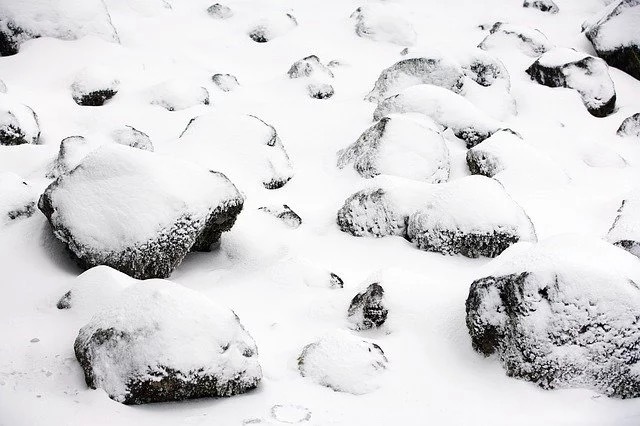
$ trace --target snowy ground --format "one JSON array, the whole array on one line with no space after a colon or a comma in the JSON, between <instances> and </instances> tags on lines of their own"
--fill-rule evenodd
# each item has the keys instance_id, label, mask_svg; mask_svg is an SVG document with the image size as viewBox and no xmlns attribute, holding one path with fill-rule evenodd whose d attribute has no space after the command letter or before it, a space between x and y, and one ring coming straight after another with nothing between
<instances>
[{"instance_id":1,"label":"snowy ground","mask_svg":"<svg viewBox=\"0 0 640 426\"><path fill-rule=\"evenodd\" d=\"M356 238L338 230L335 214L349 195L372 183L349 169L336 168L336 153L354 142L370 125L376 104L364 101L381 70L404 58L401 45L356 36L350 14L363 3L350 0L229 0L234 16L224 21L211 18L205 11L212 1L164 1L106 0L120 45L92 35L72 42L45 37L25 42L17 55L0 58L0 78L6 84L8 96L35 109L40 120L42 145L0 146L0 171L13 171L41 191L50 183L45 177L64 137L79 135L99 140L114 129L129 124L149 135L158 153L171 152L191 117L218 111L252 114L275 127L294 165L294 178L281 189L267 190L247 180L236 183L247 199L234 229L223 235L219 251L190 254L169 278L233 309L257 343L264 377L258 389L236 397L127 407L108 398L104 391L88 389L73 352L74 338L92 314L56 309L56 303L81 273L52 234L46 219L38 210L32 217L0 225L0 426L79 424L198 425L284 424L300 419L312 425L460 424L501 425L640 425L640 400L615 400L581 388L545 391L530 383L507 377L498 361L473 352L465 323L465 302L471 281L491 271L490 261L420 251L400 237ZM509 173L502 184L533 220L539 240L560 233L581 233L603 238L611 226L620 203L640 180L640 145L637 139L616 137L621 120L640 110L640 82L612 67L609 71L617 92L617 112L603 119L590 116L576 91L546 87L531 81L525 70L535 59L512 48L491 51L507 65L518 115L499 118L566 171L569 183L550 182L545 168L527 167L528 175ZM595 54L580 29L582 22L604 7L601 0L558 0L558 15L522 8L520 1L488 0L398 0L416 29L417 41L409 56L437 50L457 58L474 49L489 32L478 27L504 21L540 29L553 44ZM381 345L390 364L377 390L361 395L336 392L299 375L296 359L304 346L331 331L350 328L345 312L353 296L376 275L398 295L394 322L380 330L356 333ZM72 100L70 86L77 74L88 65L109 70L120 82L118 95L102 107L81 107ZM174 77L208 89L211 103L171 112L148 101L151 86ZM341 65L332 68L335 96L322 100L309 98L304 82L286 77L292 63L314 53L324 63L337 59ZM262 15L292 13L299 25L266 43L255 43L246 32ZM314 287L314 274L290 264L308 261L343 278L344 289ZM451 180L467 175L465 143L451 136L446 140L451 154ZM257 208L285 203L302 217L302 226L293 230ZM214 73L233 73L241 84L235 91L222 92L210 80Z\"/></svg>"}]
</instances>

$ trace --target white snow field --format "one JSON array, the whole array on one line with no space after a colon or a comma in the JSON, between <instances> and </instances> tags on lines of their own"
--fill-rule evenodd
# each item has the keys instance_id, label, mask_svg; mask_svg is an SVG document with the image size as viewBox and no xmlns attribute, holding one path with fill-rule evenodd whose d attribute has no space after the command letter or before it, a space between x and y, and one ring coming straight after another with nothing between
<instances>
[{"instance_id":1,"label":"white snow field","mask_svg":"<svg viewBox=\"0 0 640 426\"><path fill-rule=\"evenodd\" d=\"M598 59L598 69L614 83L615 105L586 71L572 76L549 61L536 82L525 71L545 52L576 50L575 57L599 56L586 35L607 12L620 11L594 38L600 47L625 49L620 61L639 48L640 0L554 0L558 10L524 6L521 0L0 0L0 426L79 425L193 426L274 425L581 425L640 426L640 271L639 244L640 138L632 131L615 135L624 120L640 112L640 80ZM198 219L202 225L172 262L168 279L140 282L116 270L133 253L153 253L163 260L184 231L183 224ZM423 250L407 239L407 220L417 211L426 233L468 245L478 240L489 246L477 258ZM60 186L62 205L75 212L68 227L54 230L38 205L39 197L55 179L81 183L80 197ZM373 188L387 194L362 201L361 209L371 209L359 237L340 230L336 215L350 195ZM93 247L128 245L111 264L84 270L72 259L64 242ZM241 212L209 211L225 195L208 170L224 173L245 199ZM339 163L339 156L388 113L396 123L389 131L350 147L352 156ZM369 95L384 70L412 58L426 58L393 73L388 87ZM588 113L575 81L608 106L598 117ZM397 209L392 235L376 239L370 231L384 226L384 210ZM467 313L472 282L478 297L473 345ZM348 314L353 297L360 293L356 317L373 326L357 328ZM448 199L438 203L438 189L457 188L467 182L485 182L465 191L447 191ZM517 222L523 230L493 246L494 237ZM531 338L546 355L530 360L523 335ZM188 216L194 199L206 207L207 219ZM317 57L299 65L300 79L287 75L294 62ZM117 152L110 164L95 164L106 152ZM498 323L508 339L490 326ZM84 376L94 374L92 390ZM359 172L356 161L372 168ZM89 95L83 106L73 99ZM67 228L79 234L69 240Z\"/></svg>"}]
</instances>

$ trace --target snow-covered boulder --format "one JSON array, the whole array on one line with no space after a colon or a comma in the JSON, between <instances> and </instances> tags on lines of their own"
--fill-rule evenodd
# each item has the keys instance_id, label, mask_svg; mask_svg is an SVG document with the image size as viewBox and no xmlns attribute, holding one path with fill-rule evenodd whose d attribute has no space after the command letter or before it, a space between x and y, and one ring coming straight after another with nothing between
<instances>
[{"instance_id":1,"label":"snow-covered boulder","mask_svg":"<svg viewBox=\"0 0 640 426\"><path fill-rule=\"evenodd\" d=\"M398 206L383 188L373 188L357 192L348 198L337 214L337 224L343 232L356 236L366 236L381 237L393 235L404 236L406 232L405 214L401 206Z\"/></svg>"},{"instance_id":2,"label":"snow-covered boulder","mask_svg":"<svg viewBox=\"0 0 640 426\"><path fill-rule=\"evenodd\" d=\"M508 375L533 382L545 389L572 387L589 388L613 397L629 398L640 397L640 375L638 351L640 340L638 317L640 310L640 263L637 258L622 250L601 240L582 236L560 235L536 244L520 244L508 250L495 261L498 265L490 275L472 282L466 305L466 321L474 349L485 355L497 354Z\"/></svg>"},{"instance_id":3,"label":"snow-covered boulder","mask_svg":"<svg viewBox=\"0 0 640 426\"><path fill-rule=\"evenodd\" d=\"M426 57L410 58L402 60L382 71L373 88L365 99L372 102L379 102L393 95L400 93L403 89L420 84L429 84L441 87L459 93L462 87L464 74L460 66L448 58L434 56L432 57Z\"/></svg>"},{"instance_id":4,"label":"snow-covered boulder","mask_svg":"<svg viewBox=\"0 0 640 426\"><path fill-rule=\"evenodd\" d=\"M640 258L640 198L637 194L634 196L624 200L618 211L618 214L612 226L607 235L606 239L613 244L621 247Z\"/></svg>"},{"instance_id":5,"label":"snow-covered boulder","mask_svg":"<svg viewBox=\"0 0 640 426\"><path fill-rule=\"evenodd\" d=\"M411 46L415 44L417 37L416 31L411 23L408 19L406 12L402 9L400 5L391 3L370 3L363 6L359 7L351 14L350 18L354 21L356 34L361 37L381 42L387 42L404 46Z\"/></svg>"},{"instance_id":6,"label":"snow-covered boulder","mask_svg":"<svg viewBox=\"0 0 640 426\"><path fill-rule=\"evenodd\" d=\"M624 137L628 136L635 137L640 137L640 113L636 113L623 120L623 121L617 131L617 135Z\"/></svg>"},{"instance_id":7,"label":"snow-covered boulder","mask_svg":"<svg viewBox=\"0 0 640 426\"><path fill-rule=\"evenodd\" d=\"M544 12L555 14L559 12L559 8L556 3L552 0L524 0L523 5L524 8L534 8Z\"/></svg>"},{"instance_id":8,"label":"snow-covered boulder","mask_svg":"<svg viewBox=\"0 0 640 426\"><path fill-rule=\"evenodd\" d=\"M253 186L257 183L268 189L276 189L285 185L293 177L293 168L282 143L274 127L254 116L241 114L210 113L196 118L191 121L175 144L170 149L170 153L201 164L207 168L223 172L234 182L242 186Z\"/></svg>"},{"instance_id":9,"label":"snow-covered boulder","mask_svg":"<svg viewBox=\"0 0 640 426\"><path fill-rule=\"evenodd\" d=\"M357 330L365 330L382 326L385 322L389 311L385 305L384 292L384 288L378 283L372 283L365 289L357 294L352 300L348 309L347 314L349 320Z\"/></svg>"},{"instance_id":10,"label":"snow-covered boulder","mask_svg":"<svg viewBox=\"0 0 640 426\"><path fill-rule=\"evenodd\" d=\"M237 79L234 75L228 74L222 74L218 73L213 75L212 78L213 83L221 90L225 92L229 92L234 90L239 87L239 83Z\"/></svg>"},{"instance_id":11,"label":"snow-covered boulder","mask_svg":"<svg viewBox=\"0 0 640 426\"><path fill-rule=\"evenodd\" d=\"M14 173L8 172L0 172L0 226L20 218L31 217L36 210L36 201L38 195L34 187Z\"/></svg>"},{"instance_id":12,"label":"snow-covered boulder","mask_svg":"<svg viewBox=\"0 0 640 426\"><path fill-rule=\"evenodd\" d=\"M223 20L232 17L234 14L232 9L226 5L221 4L219 3L215 3L207 8L207 12L210 17Z\"/></svg>"},{"instance_id":13,"label":"snow-covered boulder","mask_svg":"<svg viewBox=\"0 0 640 426\"><path fill-rule=\"evenodd\" d=\"M257 359L257 347L232 310L217 304L199 293L168 281L152 280L132 285L125 289L114 303L99 311L79 332L74 345L76 357L83 369L88 387L103 389L113 400L126 404L137 404L181 400L206 397L227 397L243 393L256 387L262 378L262 371Z\"/></svg>"},{"instance_id":14,"label":"snow-covered boulder","mask_svg":"<svg viewBox=\"0 0 640 426\"><path fill-rule=\"evenodd\" d=\"M306 77L323 78L333 78L334 76L331 70L323 64L316 55L310 55L293 63L287 73L288 77L293 79Z\"/></svg>"},{"instance_id":15,"label":"snow-covered boulder","mask_svg":"<svg viewBox=\"0 0 640 426\"><path fill-rule=\"evenodd\" d=\"M116 301L124 289L138 281L125 274L105 265L100 265L89 269L74 279L71 288L58 301L56 305L58 309L71 309L91 315Z\"/></svg>"},{"instance_id":16,"label":"snow-covered boulder","mask_svg":"<svg viewBox=\"0 0 640 426\"><path fill-rule=\"evenodd\" d=\"M318 99L328 99L334 95L335 91L332 85L325 83L310 83L307 87L308 94L311 98Z\"/></svg>"},{"instance_id":17,"label":"snow-covered boulder","mask_svg":"<svg viewBox=\"0 0 640 426\"><path fill-rule=\"evenodd\" d=\"M154 148L150 138L146 133L138 130L132 126L127 125L111 132L111 136L116 143L139 149L150 151L154 151Z\"/></svg>"},{"instance_id":18,"label":"snow-covered boulder","mask_svg":"<svg viewBox=\"0 0 640 426\"><path fill-rule=\"evenodd\" d=\"M136 278L167 277L190 251L207 251L219 240L221 233L230 229L243 206L243 198L233 184L223 175L195 165L145 151L116 144L108 144L99 148L87 156L71 173L60 175L45 191L40 198L38 207L48 218L54 233L67 247L73 257L84 270L103 263Z\"/></svg>"},{"instance_id":19,"label":"snow-covered boulder","mask_svg":"<svg viewBox=\"0 0 640 426\"><path fill-rule=\"evenodd\" d=\"M41 37L52 37L67 40L77 39L87 35L97 36L107 41L117 42L118 38L105 5L102 0L84 0L80 2L73 0L4 0L0 5L0 55L5 56L16 54L21 44L30 39Z\"/></svg>"},{"instance_id":20,"label":"snow-covered boulder","mask_svg":"<svg viewBox=\"0 0 640 426\"><path fill-rule=\"evenodd\" d=\"M592 44L599 57L603 58L609 65L620 69L640 80L640 0L617 0L612 2L600 13L583 24L583 31Z\"/></svg>"},{"instance_id":21,"label":"snow-covered boulder","mask_svg":"<svg viewBox=\"0 0 640 426\"><path fill-rule=\"evenodd\" d=\"M84 136L71 136L63 139L60 144L58 155L54 161L47 175L48 178L54 179L63 174L67 173L73 169L90 153L99 147L100 144L87 140Z\"/></svg>"},{"instance_id":22,"label":"snow-covered boulder","mask_svg":"<svg viewBox=\"0 0 640 426\"><path fill-rule=\"evenodd\" d=\"M574 89L579 93L585 106L590 113L597 117L605 117L615 110L616 96L615 88L608 71L608 67L604 60L596 58L569 48L554 48L537 59L526 71L537 83L552 87L562 87Z\"/></svg>"},{"instance_id":23,"label":"snow-covered boulder","mask_svg":"<svg viewBox=\"0 0 640 426\"><path fill-rule=\"evenodd\" d=\"M488 87L498 83L503 84L508 91L510 88L510 75L504 64L500 60L481 50L477 50L467 55L463 62L461 60L461 65L464 75L468 77L483 87Z\"/></svg>"},{"instance_id":24,"label":"snow-covered boulder","mask_svg":"<svg viewBox=\"0 0 640 426\"><path fill-rule=\"evenodd\" d=\"M450 168L449 151L441 134L436 130L436 126L430 120L418 115L404 114L393 114L383 118L364 132L352 145L338 152L338 160L337 164L340 169L351 165L362 177L371 178L381 174L393 175L433 183L447 182L449 176Z\"/></svg>"},{"instance_id":25,"label":"snow-covered boulder","mask_svg":"<svg viewBox=\"0 0 640 426\"><path fill-rule=\"evenodd\" d=\"M281 221L287 226L294 229L299 227L302 223L302 218L286 204L276 206L263 206L258 209L275 217Z\"/></svg>"},{"instance_id":26,"label":"snow-covered boulder","mask_svg":"<svg viewBox=\"0 0 640 426\"><path fill-rule=\"evenodd\" d=\"M345 392L357 395L366 394L379 388L381 378L387 367L388 361L381 347L376 344L361 339L343 330L338 330L324 336L319 340L304 347L298 359L298 367L301 375L320 385L328 387L339 392Z\"/></svg>"},{"instance_id":27,"label":"snow-covered boulder","mask_svg":"<svg viewBox=\"0 0 640 426\"><path fill-rule=\"evenodd\" d=\"M87 106L101 106L108 100L115 96L118 91L120 81L102 67L84 68L79 72L71 86L72 96L74 100L78 105Z\"/></svg>"},{"instance_id":28,"label":"snow-covered boulder","mask_svg":"<svg viewBox=\"0 0 640 426\"><path fill-rule=\"evenodd\" d=\"M517 49L527 56L536 57L541 55L552 48L553 44L549 41L545 35L538 30L523 26L501 22L496 22L491 29L489 35L477 46L483 50L502 49Z\"/></svg>"},{"instance_id":29,"label":"snow-covered boulder","mask_svg":"<svg viewBox=\"0 0 640 426\"><path fill-rule=\"evenodd\" d=\"M489 116L463 97L451 91L437 86L422 84L407 88L398 94L390 97L381 102L375 110L373 116L376 121L387 115L394 113L407 113L414 112L423 114L446 128L451 128L455 136L465 141L468 148L472 147L504 127L501 122Z\"/></svg>"},{"instance_id":30,"label":"snow-covered boulder","mask_svg":"<svg viewBox=\"0 0 640 426\"><path fill-rule=\"evenodd\" d=\"M409 217L407 225L407 238L422 250L438 252L450 255L459 254L474 258L481 256L494 257L503 252L507 247L520 241L536 241L536 235L531 221L524 211L506 192L499 182L482 176L469 176L444 185L425 201L419 209Z\"/></svg>"},{"instance_id":31,"label":"snow-covered boulder","mask_svg":"<svg viewBox=\"0 0 640 426\"><path fill-rule=\"evenodd\" d=\"M186 79L173 79L164 81L153 86L147 90L147 96L151 105L158 105L170 111L178 111L198 105L209 105L210 100L208 92L206 88L198 85Z\"/></svg>"},{"instance_id":32,"label":"snow-covered boulder","mask_svg":"<svg viewBox=\"0 0 640 426\"><path fill-rule=\"evenodd\" d=\"M4 98L0 100L0 145L38 144L40 136L40 129L37 117L34 111L29 107L25 105L7 100Z\"/></svg>"},{"instance_id":33,"label":"snow-covered boulder","mask_svg":"<svg viewBox=\"0 0 640 426\"><path fill-rule=\"evenodd\" d=\"M291 13L270 13L252 24L248 32L249 37L254 41L260 43L264 43L283 35L295 28L298 24L296 19Z\"/></svg>"}]
</instances>

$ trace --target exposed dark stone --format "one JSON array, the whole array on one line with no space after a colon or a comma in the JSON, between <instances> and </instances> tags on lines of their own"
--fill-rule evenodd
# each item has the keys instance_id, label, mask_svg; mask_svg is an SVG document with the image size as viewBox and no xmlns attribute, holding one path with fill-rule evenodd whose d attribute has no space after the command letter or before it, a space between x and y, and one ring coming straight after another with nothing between
<instances>
[{"instance_id":1,"label":"exposed dark stone","mask_svg":"<svg viewBox=\"0 0 640 426\"><path fill-rule=\"evenodd\" d=\"M12 210L7 213L9 219L14 220L20 218L26 218L30 217L35 213L36 209L36 205L35 200L18 209Z\"/></svg>"},{"instance_id":2,"label":"exposed dark stone","mask_svg":"<svg viewBox=\"0 0 640 426\"><path fill-rule=\"evenodd\" d=\"M392 204L387 197L384 189L367 189L354 194L347 199L337 214L337 223L342 231L355 236L368 236L381 237L389 235L395 235L406 236L406 217L398 211L397 207Z\"/></svg>"},{"instance_id":3,"label":"exposed dark stone","mask_svg":"<svg viewBox=\"0 0 640 426\"><path fill-rule=\"evenodd\" d=\"M79 105L86 106L102 106L106 101L110 99L117 94L117 90L106 89L104 90L98 90L83 94L74 94L73 98L75 102Z\"/></svg>"},{"instance_id":4,"label":"exposed dark stone","mask_svg":"<svg viewBox=\"0 0 640 426\"><path fill-rule=\"evenodd\" d=\"M344 284L343 280L336 274L334 273L330 273L330 284L331 288L343 288Z\"/></svg>"},{"instance_id":5,"label":"exposed dark stone","mask_svg":"<svg viewBox=\"0 0 640 426\"><path fill-rule=\"evenodd\" d=\"M322 83L312 83L307 86L308 93L311 98L320 99L328 99L334 95L334 89L331 85Z\"/></svg>"},{"instance_id":6,"label":"exposed dark stone","mask_svg":"<svg viewBox=\"0 0 640 426\"><path fill-rule=\"evenodd\" d=\"M72 297L72 293L71 291L67 291L58 301L56 305L57 309L70 309L72 305L71 302Z\"/></svg>"},{"instance_id":7,"label":"exposed dark stone","mask_svg":"<svg viewBox=\"0 0 640 426\"><path fill-rule=\"evenodd\" d=\"M506 68L502 62L497 59L489 57L486 53L485 55L478 55L474 57L467 64L463 64L462 67L466 75L480 85L486 87L493 85L497 80L504 80L508 89L510 86L510 77Z\"/></svg>"},{"instance_id":8,"label":"exposed dark stone","mask_svg":"<svg viewBox=\"0 0 640 426\"><path fill-rule=\"evenodd\" d=\"M364 330L379 327L383 325L387 318L388 310L385 306L384 295L384 290L382 286L377 283L373 283L368 286L366 290L357 294L352 300L348 310L348 317L354 322L357 329Z\"/></svg>"},{"instance_id":9,"label":"exposed dark stone","mask_svg":"<svg viewBox=\"0 0 640 426\"><path fill-rule=\"evenodd\" d=\"M508 247L520 241L520 236L514 233L496 231L484 233L465 233L460 231L446 230L433 230L425 232L416 233L411 236L411 241L415 243L418 248L424 250L437 252L448 255L462 254L467 257L473 258L477 258L481 256L491 257L495 257L500 254Z\"/></svg>"},{"instance_id":10,"label":"exposed dark stone","mask_svg":"<svg viewBox=\"0 0 640 426\"><path fill-rule=\"evenodd\" d=\"M528 8L534 8L544 12L554 13L552 14L558 13L559 9L555 2L552 0L524 0L523 7Z\"/></svg>"},{"instance_id":11,"label":"exposed dark stone","mask_svg":"<svg viewBox=\"0 0 640 426\"><path fill-rule=\"evenodd\" d=\"M618 211L618 214L607 235L607 240L615 245L623 248L639 258L640 258L640 200L632 198L623 201Z\"/></svg>"},{"instance_id":12,"label":"exposed dark stone","mask_svg":"<svg viewBox=\"0 0 640 426\"><path fill-rule=\"evenodd\" d=\"M23 111L12 110L12 108L0 110L0 145L38 144L40 136L40 130L37 116L31 108L25 105L15 105L15 109L22 108Z\"/></svg>"},{"instance_id":13,"label":"exposed dark stone","mask_svg":"<svg viewBox=\"0 0 640 426\"><path fill-rule=\"evenodd\" d=\"M631 136L640 137L640 113L636 113L631 116L627 117L621 124L617 131L617 136Z\"/></svg>"}]
</instances>

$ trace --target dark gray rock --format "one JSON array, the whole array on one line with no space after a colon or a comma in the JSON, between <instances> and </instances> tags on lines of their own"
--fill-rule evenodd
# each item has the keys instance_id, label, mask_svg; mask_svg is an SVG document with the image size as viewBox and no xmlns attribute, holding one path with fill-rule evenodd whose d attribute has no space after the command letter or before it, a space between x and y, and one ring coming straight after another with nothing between
<instances>
[{"instance_id":1,"label":"dark gray rock","mask_svg":"<svg viewBox=\"0 0 640 426\"><path fill-rule=\"evenodd\" d=\"M366 236L381 237L391 235L405 236L406 232L406 217L394 203L387 196L385 189L379 189L368 189L357 192L348 198L340 209L337 214L337 223L342 231L355 236Z\"/></svg>"},{"instance_id":2,"label":"dark gray rock","mask_svg":"<svg viewBox=\"0 0 640 426\"><path fill-rule=\"evenodd\" d=\"M636 113L631 116L627 117L621 124L617 131L617 136L629 136L640 137L640 113Z\"/></svg>"},{"instance_id":3,"label":"dark gray rock","mask_svg":"<svg viewBox=\"0 0 640 426\"><path fill-rule=\"evenodd\" d=\"M31 108L25 105L17 104L0 105L0 145L39 144L40 130L37 115Z\"/></svg>"},{"instance_id":4,"label":"dark gray rock","mask_svg":"<svg viewBox=\"0 0 640 426\"><path fill-rule=\"evenodd\" d=\"M102 90L96 90L88 92L84 92L74 89L73 90L73 98L75 102L79 105L84 106L102 106L108 100L112 98L117 94L117 90L109 88L106 88Z\"/></svg>"},{"instance_id":5,"label":"dark gray rock","mask_svg":"<svg viewBox=\"0 0 640 426\"><path fill-rule=\"evenodd\" d=\"M492 86L497 81L504 81L507 89L510 89L510 76L507 69L501 61L485 53L471 56L468 62L461 64L465 75L473 80L480 85L486 87Z\"/></svg>"},{"instance_id":6,"label":"dark gray rock","mask_svg":"<svg viewBox=\"0 0 640 426\"><path fill-rule=\"evenodd\" d=\"M384 296L384 289L379 283L372 283L365 290L357 294L352 300L348 310L348 317L358 330L365 330L382 326L385 322L388 314L388 310L385 305Z\"/></svg>"},{"instance_id":7,"label":"dark gray rock","mask_svg":"<svg viewBox=\"0 0 640 426\"><path fill-rule=\"evenodd\" d=\"M559 8L553 0L524 0L523 7L526 8L534 8L539 10L543 12L548 12L554 14L559 12Z\"/></svg>"}]
</instances>

